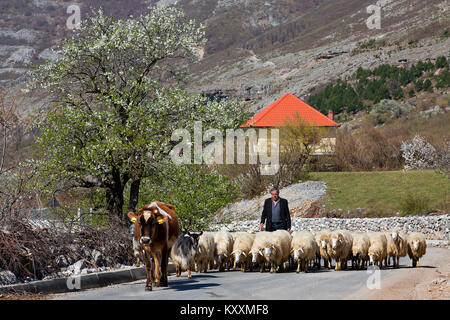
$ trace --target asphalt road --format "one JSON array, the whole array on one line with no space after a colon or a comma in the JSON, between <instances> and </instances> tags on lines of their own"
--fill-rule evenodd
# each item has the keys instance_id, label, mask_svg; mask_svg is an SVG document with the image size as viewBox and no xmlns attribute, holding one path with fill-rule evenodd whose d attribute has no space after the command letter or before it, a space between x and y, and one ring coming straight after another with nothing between
<instances>
[{"instance_id":1,"label":"asphalt road","mask_svg":"<svg viewBox=\"0 0 450 320\"><path fill-rule=\"evenodd\" d=\"M365 270L354 270L338 271L322 269L306 273L302 272L298 274L294 271L283 273L272 274L268 273L231 271L219 272L214 270L207 273L193 273L192 279L188 279L185 272L178 278L174 276L169 276L169 288L158 288L154 287L152 293L144 290L145 280L71 293L56 295L54 299L67 299L71 300L86 299L92 300L115 299L185 299L189 300L252 299L287 299L291 300L300 299L341 299L351 296L358 298L358 292L367 288L367 283L374 279L373 271L369 272ZM382 280L392 278L392 274L404 272L410 269L410 260L406 257L400 259L400 269L387 268L380 270L381 288L384 284ZM420 264L422 268L427 262L426 256ZM433 254L432 250L428 250L427 255Z\"/></svg>"}]
</instances>

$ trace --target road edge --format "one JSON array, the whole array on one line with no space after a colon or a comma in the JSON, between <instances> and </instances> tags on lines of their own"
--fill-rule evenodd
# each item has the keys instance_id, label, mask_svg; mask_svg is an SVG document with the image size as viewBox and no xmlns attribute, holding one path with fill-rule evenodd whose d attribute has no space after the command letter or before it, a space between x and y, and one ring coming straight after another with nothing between
<instances>
[{"instance_id":1,"label":"road edge","mask_svg":"<svg viewBox=\"0 0 450 320\"><path fill-rule=\"evenodd\" d=\"M27 292L44 294L77 292L89 289L104 287L111 285L141 280L146 278L146 274L145 267L133 267L123 270L118 270L76 275L70 277L45 280L41 280L4 286L0 286L0 294L7 293ZM175 266L169 262L168 269L169 274L175 272Z\"/></svg>"}]
</instances>

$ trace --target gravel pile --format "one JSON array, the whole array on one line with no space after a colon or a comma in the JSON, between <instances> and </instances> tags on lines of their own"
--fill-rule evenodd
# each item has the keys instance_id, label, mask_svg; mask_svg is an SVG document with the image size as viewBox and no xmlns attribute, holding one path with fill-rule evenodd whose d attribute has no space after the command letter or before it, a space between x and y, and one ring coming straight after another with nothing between
<instances>
[{"instance_id":1,"label":"gravel pile","mask_svg":"<svg viewBox=\"0 0 450 320\"><path fill-rule=\"evenodd\" d=\"M299 183L291 185L280 190L280 197L288 199L290 209L297 207L309 200L316 201L325 195L327 186L325 182L319 181L306 181L308 182ZM270 198L270 194L267 194L251 200L244 200L231 204L223 211L223 216L232 220L232 221L239 220L252 220L260 217L265 199Z\"/></svg>"}]
</instances>

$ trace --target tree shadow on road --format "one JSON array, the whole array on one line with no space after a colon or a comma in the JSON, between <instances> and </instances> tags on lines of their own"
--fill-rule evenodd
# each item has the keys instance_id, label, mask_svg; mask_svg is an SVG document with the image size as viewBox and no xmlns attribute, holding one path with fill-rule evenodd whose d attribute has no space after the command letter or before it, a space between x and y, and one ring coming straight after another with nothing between
<instances>
[{"instance_id":1,"label":"tree shadow on road","mask_svg":"<svg viewBox=\"0 0 450 320\"><path fill-rule=\"evenodd\" d=\"M169 283L169 289L175 290L176 291L180 291L195 290L207 288L220 286L220 284L218 283L213 283L209 282L207 283L199 282L194 279L182 279L184 280L180 280Z\"/></svg>"}]
</instances>

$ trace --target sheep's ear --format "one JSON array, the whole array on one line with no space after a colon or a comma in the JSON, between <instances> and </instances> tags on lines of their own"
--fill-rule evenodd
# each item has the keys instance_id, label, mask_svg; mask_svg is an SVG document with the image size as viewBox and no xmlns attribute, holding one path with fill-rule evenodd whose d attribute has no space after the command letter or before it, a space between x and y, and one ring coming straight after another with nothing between
<instances>
[{"instance_id":1,"label":"sheep's ear","mask_svg":"<svg viewBox=\"0 0 450 320\"><path fill-rule=\"evenodd\" d=\"M290 252L293 253L294 251L293 247Z\"/></svg>"},{"instance_id":2,"label":"sheep's ear","mask_svg":"<svg viewBox=\"0 0 450 320\"><path fill-rule=\"evenodd\" d=\"M262 256L263 255L262 250L259 250L258 253Z\"/></svg>"},{"instance_id":3,"label":"sheep's ear","mask_svg":"<svg viewBox=\"0 0 450 320\"><path fill-rule=\"evenodd\" d=\"M224 256L227 257L227 255L228 254L224 253Z\"/></svg>"},{"instance_id":4,"label":"sheep's ear","mask_svg":"<svg viewBox=\"0 0 450 320\"><path fill-rule=\"evenodd\" d=\"M247 254L244 252L241 253L246 257L247 257Z\"/></svg>"}]
</instances>

